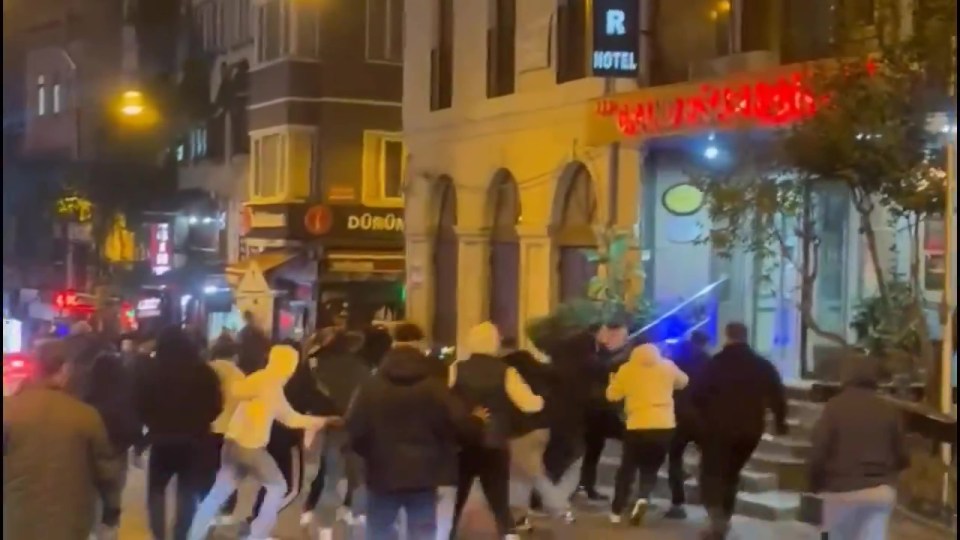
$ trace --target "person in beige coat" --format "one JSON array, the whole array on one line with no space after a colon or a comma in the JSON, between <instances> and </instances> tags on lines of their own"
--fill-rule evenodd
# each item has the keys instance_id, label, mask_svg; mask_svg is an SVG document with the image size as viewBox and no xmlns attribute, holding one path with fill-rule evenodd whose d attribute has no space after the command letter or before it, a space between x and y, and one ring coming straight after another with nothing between
<instances>
[{"instance_id":1,"label":"person in beige coat","mask_svg":"<svg viewBox=\"0 0 960 540\"><path fill-rule=\"evenodd\" d=\"M70 368L66 347L62 341L48 341L38 347L36 356L38 375L12 397L4 398L3 409L3 540L86 540L96 527L98 518L107 529L116 528L120 512L119 489L121 470L101 417L94 408L69 395L63 388L68 383Z\"/></svg>"}]
</instances>

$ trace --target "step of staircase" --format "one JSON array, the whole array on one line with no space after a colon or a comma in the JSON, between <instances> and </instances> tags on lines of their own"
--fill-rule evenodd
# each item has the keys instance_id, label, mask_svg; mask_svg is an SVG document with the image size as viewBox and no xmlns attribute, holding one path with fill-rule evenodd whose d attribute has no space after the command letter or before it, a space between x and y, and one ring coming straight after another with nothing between
<instances>
[{"instance_id":1,"label":"step of staircase","mask_svg":"<svg viewBox=\"0 0 960 540\"><path fill-rule=\"evenodd\" d=\"M778 480L775 474L752 470L745 470L742 475L741 488L744 492L759 493L779 489ZM615 483L616 475L620 465L619 459L603 457L598 468L598 484L612 487ZM689 478L688 482L696 483L698 468L696 459L687 459L685 463L685 469ZM665 468L658 473L658 485L668 487L668 476Z\"/></svg>"},{"instance_id":2,"label":"step of staircase","mask_svg":"<svg viewBox=\"0 0 960 540\"><path fill-rule=\"evenodd\" d=\"M795 458L805 460L809 457L812 447L811 443L809 439L803 439L791 436L780 437L778 436L766 435L761 441L756 451L766 454Z\"/></svg>"}]
</instances>

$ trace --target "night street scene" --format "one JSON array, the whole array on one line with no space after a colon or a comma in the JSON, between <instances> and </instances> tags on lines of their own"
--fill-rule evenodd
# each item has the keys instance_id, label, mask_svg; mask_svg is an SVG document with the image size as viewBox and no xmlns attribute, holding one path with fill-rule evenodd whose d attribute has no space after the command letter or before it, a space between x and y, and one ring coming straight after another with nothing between
<instances>
[{"instance_id":1,"label":"night street scene","mask_svg":"<svg viewBox=\"0 0 960 540\"><path fill-rule=\"evenodd\" d=\"M3 0L3 540L940 540L957 538L956 0Z\"/></svg>"}]
</instances>

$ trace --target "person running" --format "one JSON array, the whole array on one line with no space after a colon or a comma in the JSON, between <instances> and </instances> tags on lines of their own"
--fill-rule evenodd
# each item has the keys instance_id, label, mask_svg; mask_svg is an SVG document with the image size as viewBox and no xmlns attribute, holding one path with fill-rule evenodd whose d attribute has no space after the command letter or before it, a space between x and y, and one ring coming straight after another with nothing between
<instances>
[{"instance_id":1,"label":"person running","mask_svg":"<svg viewBox=\"0 0 960 540\"><path fill-rule=\"evenodd\" d=\"M780 375L771 363L753 350L748 343L748 329L743 323L729 323L725 329L726 345L703 369L690 392L694 407L702 426L701 441L700 482L701 496L711 522L705 533L705 539L724 539L729 532L731 519L734 514L741 473L758 445L765 430L767 409L771 410L775 416L777 434L787 434L786 416L787 412L786 393Z\"/></svg>"},{"instance_id":2,"label":"person running","mask_svg":"<svg viewBox=\"0 0 960 540\"><path fill-rule=\"evenodd\" d=\"M84 540L93 533L98 520L111 531L118 525L120 512L119 487L121 474L115 448L111 443L103 421L95 409L65 391L72 365L68 360L68 348L63 341L49 340L38 345L35 356L38 371L35 380L30 381L13 396L4 398L3 407L3 538L11 540ZM98 503L102 510L98 515Z\"/></svg>"},{"instance_id":3,"label":"person running","mask_svg":"<svg viewBox=\"0 0 960 540\"><path fill-rule=\"evenodd\" d=\"M267 451L271 428L275 419L289 427L316 432L331 423L331 419L300 414L292 408L284 395L284 387L295 372L299 359L298 350L286 345L278 345L271 348L267 366L233 385L230 390L239 403L227 430L222 456L222 464L213 487L198 509L186 537L190 540L205 540L209 528L217 514L237 488L239 481L249 475L254 477L267 491L260 511L251 524L249 539L254 540L269 539L288 489L287 482L277 464Z\"/></svg>"},{"instance_id":4,"label":"person running","mask_svg":"<svg viewBox=\"0 0 960 540\"><path fill-rule=\"evenodd\" d=\"M687 515L685 507L686 501L684 457L688 446L695 441L698 431L698 420L690 399L689 388L678 391L674 396L677 427L670 445L668 460L668 480L671 491L671 507L665 515L669 519L686 519ZM693 385L711 358L707 350L710 339L704 332L693 331L688 340L683 341L673 355L675 363L689 378Z\"/></svg>"},{"instance_id":5,"label":"person running","mask_svg":"<svg viewBox=\"0 0 960 540\"><path fill-rule=\"evenodd\" d=\"M479 411L473 416L451 393L444 381L440 380L421 349L410 344L414 338L422 333L415 325L405 325L397 329L397 340L403 340L386 354L376 375L362 385L346 419L346 426L351 445L364 461L367 469L368 503L367 539L375 540L393 537L395 524L401 509L406 513L407 538L422 540L441 538L438 523L438 488L448 484L454 474L448 464L456 464L456 445L458 436L478 441L481 437L483 412Z\"/></svg>"},{"instance_id":6,"label":"person running","mask_svg":"<svg viewBox=\"0 0 960 540\"><path fill-rule=\"evenodd\" d=\"M896 484L900 473L910 465L900 413L895 407L879 396L876 370L867 365L861 365L851 376L840 393L828 402L814 430L812 448L809 460L810 489L821 496L824 502L823 527L829 538L887 540L890 518L897 500Z\"/></svg>"},{"instance_id":7,"label":"person running","mask_svg":"<svg viewBox=\"0 0 960 540\"><path fill-rule=\"evenodd\" d=\"M305 433L303 429L290 428L279 422L274 422L267 448L268 453L273 457L287 481L288 490L281 509L285 509L297 498L303 487L303 479L305 444ZM284 387L284 394L293 409L314 416L333 416L339 413L331 398L319 390L313 377L307 360L304 356L298 363L293 375ZM266 488L261 488L258 493L251 516L248 521L252 522L259 513L266 496ZM289 339L285 344L296 347L296 343Z\"/></svg>"},{"instance_id":8,"label":"person running","mask_svg":"<svg viewBox=\"0 0 960 540\"><path fill-rule=\"evenodd\" d=\"M216 374L220 383L221 397L223 405L221 413L213 422L211 428L213 437L209 452L208 485L203 494L207 495L213 486L220 467L225 434L238 405L238 401L231 391L232 386L245 378L245 374L236 365L238 350L238 345L228 333L223 333L214 344L210 352L211 359L210 366ZM217 525L228 525L233 523L237 499L234 493L220 510L220 515L217 519Z\"/></svg>"},{"instance_id":9,"label":"person running","mask_svg":"<svg viewBox=\"0 0 960 540\"><path fill-rule=\"evenodd\" d=\"M606 393L607 399L614 403L623 401L627 419L622 461L617 474L615 491L610 518L612 523L619 523L628 501L631 487L638 472L640 477L640 492L630 516L631 524L638 525L642 523L650 504L652 494L656 486L658 472L666 458L676 425L673 396L674 392L685 388L690 380L671 360L663 358L655 345L647 344L638 347L631 352L629 359L611 378Z\"/></svg>"},{"instance_id":10,"label":"person running","mask_svg":"<svg viewBox=\"0 0 960 540\"><path fill-rule=\"evenodd\" d=\"M493 323L485 322L471 329L466 343L471 357L450 366L450 385L455 395L463 399L469 408L482 408L490 411L490 419L486 426L483 443L466 445L460 453L457 497L453 531L457 530L459 519L475 480L479 479L485 496L495 518L499 535L503 537L515 536L514 525L509 505L510 458L509 438L517 411L528 414L540 412L544 405L543 399L535 394L516 370L509 366L498 356L501 344L499 332Z\"/></svg>"},{"instance_id":11,"label":"person running","mask_svg":"<svg viewBox=\"0 0 960 540\"><path fill-rule=\"evenodd\" d=\"M532 530L529 517L531 498L534 488L547 508L553 516L562 516L568 523L574 521L573 513L569 511L569 499L550 479L545 470L544 458L550 438L550 429L554 422L556 400L563 399L556 391L557 386L556 375L550 365L536 359L530 352L517 349L516 339L504 339L503 347L505 351L503 361L510 367L516 370L530 386L532 391L544 399L544 410L534 414L521 415L512 423L510 437L510 450L513 473L511 478L514 488L511 495L511 505L519 514L514 526L518 532Z\"/></svg>"},{"instance_id":12,"label":"person running","mask_svg":"<svg viewBox=\"0 0 960 540\"><path fill-rule=\"evenodd\" d=\"M166 490L176 476L177 515L174 524L174 539L183 540L195 512L197 501L208 486L209 450L212 423L222 411L221 389L216 374L202 359L198 349L191 339L179 328L169 327L158 336L156 355L144 360L137 375L137 411L147 430L145 445L138 448L137 455L142 454L146 446L150 448L147 476L147 503L150 528L155 538L165 538L167 529Z\"/></svg>"}]
</instances>

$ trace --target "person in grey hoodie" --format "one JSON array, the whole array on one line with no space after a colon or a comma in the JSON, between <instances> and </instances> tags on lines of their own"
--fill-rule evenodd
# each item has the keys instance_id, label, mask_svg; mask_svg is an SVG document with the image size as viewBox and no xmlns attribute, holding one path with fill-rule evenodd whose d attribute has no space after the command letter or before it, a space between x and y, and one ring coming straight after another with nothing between
<instances>
[{"instance_id":1,"label":"person in grey hoodie","mask_svg":"<svg viewBox=\"0 0 960 540\"><path fill-rule=\"evenodd\" d=\"M811 491L820 495L824 503L823 528L830 538L882 540L886 539L889 520L896 501L895 487L899 473L907 468L909 461L900 415L893 405L881 398L877 393L877 381L875 371L871 366L862 365L857 367L841 392L827 404L815 428L809 466Z\"/></svg>"}]
</instances>

